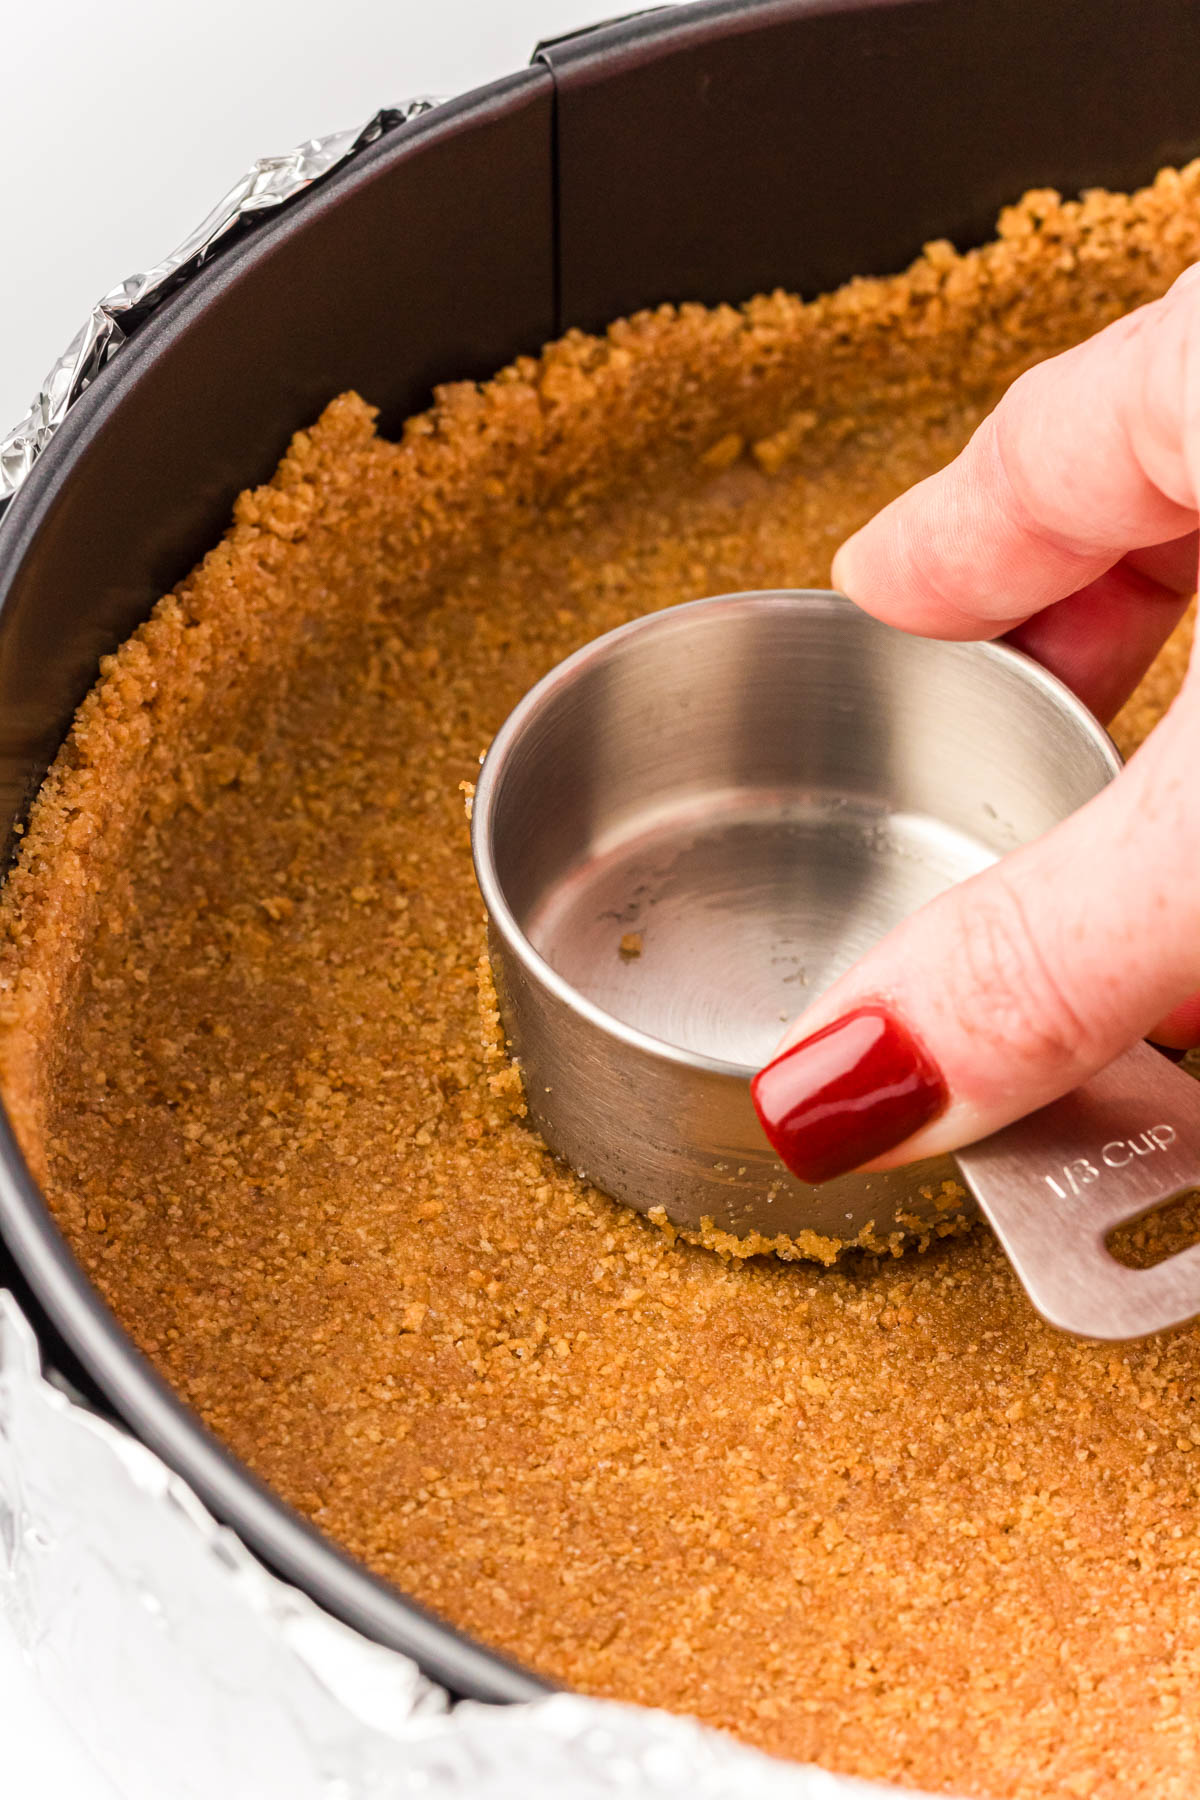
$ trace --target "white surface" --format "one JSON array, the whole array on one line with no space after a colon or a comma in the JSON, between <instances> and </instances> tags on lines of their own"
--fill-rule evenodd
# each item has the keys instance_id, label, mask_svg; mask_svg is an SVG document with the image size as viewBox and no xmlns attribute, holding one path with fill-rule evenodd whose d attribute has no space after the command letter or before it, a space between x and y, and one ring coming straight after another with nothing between
<instances>
[{"instance_id":1,"label":"white surface","mask_svg":"<svg viewBox=\"0 0 1200 1800\"><path fill-rule=\"evenodd\" d=\"M363 120L379 106L420 93L453 94L524 65L537 39L633 9L633 0L287 0L128 0L115 12L90 0L4 0L0 68L0 125L6 139L0 215L0 431L15 422L100 293L174 246L255 156L286 150L301 139ZM39 1693L5 1624L0 1620L0 1793L4 1800L119 1800L91 1768L67 1721L55 1717Z\"/></svg>"},{"instance_id":2,"label":"white surface","mask_svg":"<svg viewBox=\"0 0 1200 1800\"><path fill-rule=\"evenodd\" d=\"M364 119L380 106L421 93L454 94L525 65L537 40L634 9L639 0L311 0L130 0L115 12L90 0L0 0L0 128L6 140L0 206L0 431L22 415L48 369L102 292L173 247L253 159Z\"/></svg>"}]
</instances>

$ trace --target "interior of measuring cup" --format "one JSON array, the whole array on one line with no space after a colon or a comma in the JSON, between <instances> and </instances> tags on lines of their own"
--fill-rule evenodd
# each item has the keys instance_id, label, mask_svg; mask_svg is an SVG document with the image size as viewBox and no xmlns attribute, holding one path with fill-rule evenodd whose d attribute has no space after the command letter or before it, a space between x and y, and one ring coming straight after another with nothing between
<instances>
[{"instance_id":1,"label":"interior of measuring cup","mask_svg":"<svg viewBox=\"0 0 1200 1800\"><path fill-rule=\"evenodd\" d=\"M784 1026L895 923L938 893L1038 834L1094 794L1113 773L1111 746L1071 698L1024 660L994 646L938 643L904 636L874 622L836 594L745 595L671 610L597 641L527 698L496 800L494 833L500 881L532 946L571 985L616 1018L676 1047L752 1067L767 1059Z\"/></svg>"}]
</instances>

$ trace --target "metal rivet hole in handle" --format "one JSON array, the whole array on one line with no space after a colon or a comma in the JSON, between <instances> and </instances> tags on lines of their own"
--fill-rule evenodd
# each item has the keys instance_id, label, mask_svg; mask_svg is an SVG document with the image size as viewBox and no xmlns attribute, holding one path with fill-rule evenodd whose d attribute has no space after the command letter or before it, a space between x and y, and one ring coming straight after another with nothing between
<instances>
[{"instance_id":1,"label":"metal rivet hole in handle","mask_svg":"<svg viewBox=\"0 0 1200 1800\"><path fill-rule=\"evenodd\" d=\"M1128 1341L1176 1326L1200 1314L1200 1243L1146 1268L1129 1267L1112 1256L1107 1241L1117 1227L1138 1219L1200 1183L1200 1084L1145 1044L1138 1044L1077 1090L957 1154L961 1170L1037 1311L1052 1325L1081 1336L1108 1341Z\"/></svg>"},{"instance_id":2,"label":"metal rivet hole in handle","mask_svg":"<svg viewBox=\"0 0 1200 1800\"><path fill-rule=\"evenodd\" d=\"M1117 1262L1136 1269L1152 1267L1200 1241L1200 1188L1192 1187L1181 1191L1133 1219L1125 1221L1107 1234L1106 1245Z\"/></svg>"}]
</instances>

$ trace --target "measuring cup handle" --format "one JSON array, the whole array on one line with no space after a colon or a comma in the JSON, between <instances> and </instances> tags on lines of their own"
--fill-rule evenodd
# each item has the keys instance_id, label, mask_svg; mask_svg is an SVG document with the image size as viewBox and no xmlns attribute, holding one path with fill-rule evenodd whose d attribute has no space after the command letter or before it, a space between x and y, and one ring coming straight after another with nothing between
<instances>
[{"instance_id":1,"label":"measuring cup handle","mask_svg":"<svg viewBox=\"0 0 1200 1800\"><path fill-rule=\"evenodd\" d=\"M1200 1183L1200 1084L1148 1045L1140 1042L1077 1090L958 1153L959 1167L1037 1311L1051 1324L1079 1335L1113 1341L1133 1340L1184 1322L1200 1313L1200 1244L1144 1270L1118 1263L1106 1246L1112 1231Z\"/></svg>"}]
</instances>

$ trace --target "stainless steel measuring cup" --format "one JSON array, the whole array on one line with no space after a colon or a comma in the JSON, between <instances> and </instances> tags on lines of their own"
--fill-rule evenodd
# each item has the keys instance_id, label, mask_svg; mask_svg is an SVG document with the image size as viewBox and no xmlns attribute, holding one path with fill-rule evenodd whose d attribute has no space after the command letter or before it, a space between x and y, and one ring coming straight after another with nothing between
<instances>
[{"instance_id":1,"label":"stainless steel measuring cup","mask_svg":"<svg viewBox=\"0 0 1200 1800\"><path fill-rule=\"evenodd\" d=\"M552 1148L606 1193L694 1230L854 1241L867 1227L879 1238L944 1217L944 1183L962 1176L996 1231L1036 1307L1054 1324L1095 1337L1133 1338L1200 1313L1200 1245L1146 1271L1117 1264L1104 1245L1114 1226L1200 1181L1200 1086L1145 1045L1134 1048L1083 1089L957 1156L807 1186L775 1159L754 1113L748 1086L789 1020L900 919L942 890L1038 835L1097 793L1121 766L1111 740L1066 687L1007 645L917 639L877 623L834 592L751 592L703 600L647 616L590 643L537 684L503 724L485 760L473 806L473 847L505 1028L521 1071L531 1118Z\"/></svg>"}]
</instances>

